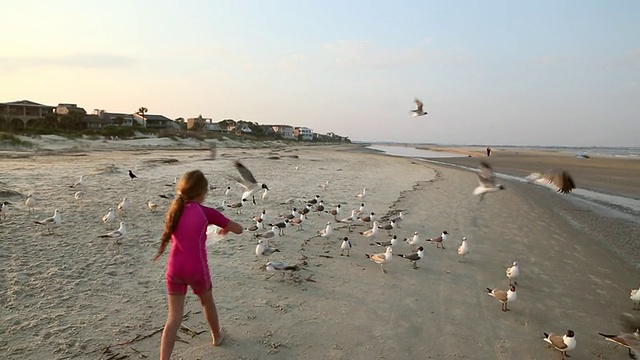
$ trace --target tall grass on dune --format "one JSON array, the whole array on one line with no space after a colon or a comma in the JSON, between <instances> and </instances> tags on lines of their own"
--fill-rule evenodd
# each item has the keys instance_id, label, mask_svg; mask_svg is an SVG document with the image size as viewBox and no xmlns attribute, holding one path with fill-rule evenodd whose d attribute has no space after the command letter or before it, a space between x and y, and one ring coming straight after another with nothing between
<instances>
[{"instance_id":1,"label":"tall grass on dune","mask_svg":"<svg viewBox=\"0 0 640 360\"><path fill-rule=\"evenodd\" d=\"M26 147L31 148L35 145L33 143L29 141L23 140L10 133L2 132L0 132L0 146L8 145L16 147Z\"/></svg>"}]
</instances>

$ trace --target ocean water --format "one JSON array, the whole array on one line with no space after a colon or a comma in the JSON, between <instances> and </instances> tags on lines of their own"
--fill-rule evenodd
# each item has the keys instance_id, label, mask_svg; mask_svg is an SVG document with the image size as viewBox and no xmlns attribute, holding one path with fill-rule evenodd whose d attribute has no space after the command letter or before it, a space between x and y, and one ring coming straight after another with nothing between
<instances>
[{"instance_id":1,"label":"ocean water","mask_svg":"<svg viewBox=\"0 0 640 360\"><path fill-rule=\"evenodd\" d=\"M424 158L422 157L435 158L461 157L465 157L466 155L458 153L448 152L434 151L418 149L413 146L407 145L408 146L396 145L372 145L367 147L374 150L383 152L388 155L406 157L417 157Z\"/></svg>"}]
</instances>

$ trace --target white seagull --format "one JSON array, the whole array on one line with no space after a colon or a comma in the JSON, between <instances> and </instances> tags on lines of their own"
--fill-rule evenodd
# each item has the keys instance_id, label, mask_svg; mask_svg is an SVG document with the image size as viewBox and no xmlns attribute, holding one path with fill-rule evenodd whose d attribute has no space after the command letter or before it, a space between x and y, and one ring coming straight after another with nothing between
<instances>
[{"instance_id":1,"label":"white seagull","mask_svg":"<svg viewBox=\"0 0 640 360\"><path fill-rule=\"evenodd\" d=\"M552 169L545 172L536 172L532 173L525 178L528 182L552 187L554 189L558 192L565 194L572 192L572 190L576 188L575 183L571 175L567 171Z\"/></svg>"},{"instance_id":2,"label":"white seagull","mask_svg":"<svg viewBox=\"0 0 640 360\"><path fill-rule=\"evenodd\" d=\"M85 176L81 175L78 181L68 187L74 188L78 186L84 185L83 184L84 177Z\"/></svg>"},{"instance_id":3,"label":"white seagull","mask_svg":"<svg viewBox=\"0 0 640 360\"><path fill-rule=\"evenodd\" d=\"M574 349L575 349L577 343L576 341L574 332L572 330L568 330L566 334L562 336L552 333L544 333L544 337L543 340L553 346L557 350L561 352L562 356L561 358L564 359L566 355L568 357L570 356L565 353Z\"/></svg>"},{"instance_id":4,"label":"white seagull","mask_svg":"<svg viewBox=\"0 0 640 360\"><path fill-rule=\"evenodd\" d=\"M510 285L511 285L511 281L514 280L514 285L517 285L517 281L515 280L519 275L520 274L519 265L517 261L514 261L510 267L506 268L506 269L505 273L509 280Z\"/></svg>"},{"instance_id":5,"label":"white seagull","mask_svg":"<svg viewBox=\"0 0 640 360\"><path fill-rule=\"evenodd\" d=\"M397 243L397 235L393 235L393 236L390 240L384 241L377 241L373 243L376 245L382 247L394 247Z\"/></svg>"},{"instance_id":6,"label":"white seagull","mask_svg":"<svg viewBox=\"0 0 640 360\"><path fill-rule=\"evenodd\" d=\"M264 267L267 271L272 272L274 272L281 271L283 275L283 281L287 270L288 271L297 271L300 269L298 265L289 265L288 263L284 262L267 262Z\"/></svg>"},{"instance_id":7,"label":"white seagull","mask_svg":"<svg viewBox=\"0 0 640 360\"><path fill-rule=\"evenodd\" d=\"M448 233L446 230L442 232L440 236L434 238L430 238L426 240L432 242L436 243L437 248L439 248L441 244L442 245L441 249L445 249L444 244L448 237Z\"/></svg>"},{"instance_id":8,"label":"white seagull","mask_svg":"<svg viewBox=\"0 0 640 360\"><path fill-rule=\"evenodd\" d=\"M351 243L348 237L344 237L342 240L341 247L341 255L339 256L343 256L345 251L347 252L347 255L349 258L350 254L350 250L352 247Z\"/></svg>"},{"instance_id":9,"label":"white seagull","mask_svg":"<svg viewBox=\"0 0 640 360\"><path fill-rule=\"evenodd\" d=\"M357 195L355 196L358 198L364 198L366 195L366 188L363 188L363 191Z\"/></svg>"},{"instance_id":10,"label":"white seagull","mask_svg":"<svg viewBox=\"0 0 640 360\"><path fill-rule=\"evenodd\" d=\"M640 289L632 289L630 292L630 299L634 304L634 310L636 310L640 309Z\"/></svg>"},{"instance_id":11,"label":"white seagull","mask_svg":"<svg viewBox=\"0 0 640 360\"><path fill-rule=\"evenodd\" d=\"M359 232L359 234L369 238L370 240L376 237L378 237L377 236L379 232L378 222L376 221L374 221L373 226L371 229L361 232Z\"/></svg>"},{"instance_id":12,"label":"white seagull","mask_svg":"<svg viewBox=\"0 0 640 360\"><path fill-rule=\"evenodd\" d=\"M501 303L501 307L502 311L510 311L508 308L508 303L517 300L517 295L515 286L511 285L508 291L497 289L486 288L488 295L493 297Z\"/></svg>"},{"instance_id":13,"label":"white seagull","mask_svg":"<svg viewBox=\"0 0 640 360\"><path fill-rule=\"evenodd\" d=\"M414 232L413 236L409 238L406 238L405 241L407 244L411 245L412 249L421 242L421 240L417 231L415 232Z\"/></svg>"},{"instance_id":14,"label":"white seagull","mask_svg":"<svg viewBox=\"0 0 640 360\"><path fill-rule=\"evenodd\" d=\"M108 211L108 213L102 217L102 221L106 224L108 225L114 223L115 223L115 213L113 208L109 208Z\"/></svg>"},{"instance_id":15,"label":"white seagull","mask_svg":"<svg viewBox=\"0 0 640 360\"><path fill-rule=\"evenodd\" d=\"M8 208L8 206L11 204L7 201L4 201L0 202L0 212L3 216L3 219L6 219Z\"/></svg>"},{"instance_id":16,"label":"white seagull","mask_svg":"<svg viewBox=\"0 0 640 360\"><path fill-rule=\"evenodd\" d=\"M153 203L150 199L147 199L146 203L148 208L149 208L149 211L153 212L158 209L158 204Z\"/></svg>"},{"instance_id":17,"label":"white seagull","mask_svg":"<svg viewBox=\"0 0 640 360\"><path fill-rule=\"evenodd\" d=\"M268 240L279 237L280 235L280 229L277 225L273 225L271 229L262 233L255 233L253 237L266 239Z\"/></svg>"},{"instance_id":18,"label":"white seagull","mask_svg":"<svg viewBox=\"0 0 640 360\"><path fill-rule=\"evenodd\" d=\"M365 254L366 257L377 263L381 265L381 268L384 274L388 272L384 269L384 264L391 261L393 256L393 254L392 256L393 251L391 247L387 247L385 253L371 254Z\"/></svg>"},{"instance_id":19,"label":"white seagull","mask_svg":"<svg viewBox=\"0 0 640 360\"><path fill-rule=\"evenodd\" d=\"M26 199L25 201L25 205L29 208L29 212L30 214L33 209L35 212L35 207L37 204L37 203L33 195L31 194L29 194Z\"/></svg>"},{"instance_id":20,"label":"white seagull","mask_svg":"<svg viewBox=\"0 0 640 360\"><path fill-rule=\"evenodd\" d=\"M413 113L413 117L417 117L427 115L427 112L423 111L423 104L419 99L415 98L414 101L416 104L417 108L410 111Z\"/></svg>"},{"instance_id":21,"label":"white seagull","mask_svg":"<svg viewBox=\"0 0 640 360\"><path fill-rule=\"evenodd\" d=\"M463 236L461 245L458 247L457 252L460 257L461 257L459 261L459 262L463 262L465 261L465 257L469 252L469 248L467 242L467 238Z\"/></svg>"},{"instance_id":22,"label":"white seagull","mask_svg":"<svg viewBox=\"0 0 640 360\"><path fill-rule=\"evenodd\" d=\"M273 254L275 252L280 252L280 250L276 248L273 248L268 245L264 243L264 240L260 239L257 244L255 252L257 256L269 256Z\"/></svg>"},{"instance_id":23,"label":"white seagull","mask_svg":"<svg viewBox=\"0 0 640 360\"><path fill-rule=\"evenodd\" d=\"M491 167L487 162L481 160L479 171L477 175L479 183L479 186L474 189L473 194L477 196L480 195L480 199L481 201L486 193L499 191L506 189L503 185L495 183L495 176Z\"/></svg>"},{"instance_id":24,"label":"white seagull","mask_svg":"<svg viewBox=\"0 0 640 360\"><path fill-rule=\"evenodd\" d=\"M52 217L39 221L33 221L37 224L43 225L47 228L49 233L51 234L55 233L55 228L59 226L61 223L61 212L57 209L54 210L54 214Z\"/></svg>"},{"instance_id":25,"label":"white seagull","mask_svg":"<svg viewBox=\"0 0 640 360\"><path fill-rule=\"evenodd\" d=\"M242 195L242 199L249 199L249 197L253 197L254 193L259 189L264 189L269 190L268 186L263 183L258 183L253 175L249 169L244 166L241 162L236 160L234 164L241 176L241 178L236 177L234 178L245 190ZM253 199L254 204L256 199Z\"/></svg>"},{"instance_id":26,"label":"white seagull","mask_svg":"<svg viewBox=\"0 0 640 360\"><path fill-rule=\"evenodd\" d=\"M126 211L124 210L128 209L128 203L126 202L127 198L125 196L122 201L117 205L117 208L121 211Z\"/></svg>"},{"instance_id":27,"label":"white seagull","mask_svg":"<svg viewBox=\"0 0 640 360\"><path fill-rule=\"evenodd\" d=\"M636 359L640 358L640 329L636 328L635 332L621 332L617 334L613 334L597 333L602 336L603 336L606 340L627 348L628 349L629 357L632 359Z\"/></svg>"},{"instance_id":28,"label":"white seagull","mask_svg":"<svg viewBox=\"0 0 640 360\"><path fill-rule=\"evenodd\" d=\"M401 257L411 261L412 265L413 265L413 269L417 269L418 268L417 264L416 264L418 260L422 259L424 256L424 248L420 245L417 252L413 252L408 254L399 254L397 255Z\"/></svg>"},{"instance_id":29,"label":"white seagull","mask_svg":"<svg viewBox=\"0 0 640 360\"><path fill-rule=\"evenodd\" d=\"M126 236L126 231L125 222L120 222L120 225L118 229L103 235L99 235L100 238L108 238L115 239L117 244L118 242Z\"/></svg>"},{"instance_id":30,"label":"white seagull","mask_svg":"<svg viewBox=\"0 0 640 360\"><path fill-rule=\"evenodd\" d=\"M327 222L325 228L321 230L319 230L319 233L321 237L329 238L333 233L333 230L331 226L331 222Z\"/></svg>"}]
</instances>

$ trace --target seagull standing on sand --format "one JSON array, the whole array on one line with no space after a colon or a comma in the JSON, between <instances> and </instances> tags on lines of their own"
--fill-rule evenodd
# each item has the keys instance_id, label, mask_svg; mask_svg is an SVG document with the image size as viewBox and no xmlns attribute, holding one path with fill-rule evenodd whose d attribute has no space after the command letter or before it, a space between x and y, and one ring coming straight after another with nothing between
<instances>
[{"instance_id":1,"label":"seagull standing on sand","mask_svg":"<svg viewBox=\"0 0 640 360\"><path fill-rule=\"evenodd\" d=\"M508 303L517 300L517 295L515 286L511 285L508 291L497 289L486 288L488 295L493 297L501 303L501 307L502 311L510 311L508 308Z\"/></svg>"},{"instance_id":2,"label":"seagull standing on sand","mask_svg":"<svg viewBox=\"0 0 640 360\"><path fill-rule=\"evenodd\" d=\"M237 214L241 214L242 210L242 208L244 205L244 203L248 201L246 198L243 198L240 202L232 204L227 204L227 208L228 207L235 209Z\"/></svg>"},{"instance_id":3,"label":"seagull standing on sand","mask_svg":"<svg viewBox=\"0 0 640 360\"><path fill-rule=\"evenodd\" d=\"M320 236L323 237L328 238L333 234L333 230L331 226L331 222L327 222L325 228L319 231Z\"/></svg>"},{"instance_id":4,"label":"seagull standing on sand","mask_svg":"<svg viewBox=\"0 0 640 360\"><path fill-rule=\"evenodd\" d=\"M427 115L427 112L423 111L423 104L419 99L415 98L414 101L416 104L417 108L410 111L413 113L413 117L417 117Z\"/></svg>"},{"instance_id":5,"label":"seagull standing on sand","mask_svg":"<svg viewBox=\"0 0 640 360\"><path fill-rule=\"evenodd\" d=\"M258 238L267 239L268 242L272 239L276 238L280 236L280 229L277 225L273 225L271 229L262 233L255 233L253 237Z\"/></svg>"},{"instance_id":6,"label":"seagull standing on sand","mask_svg":"<svg viewBox=\"0 0 640 360\"><path fill-rule=\"evenodd\" d=\"M630 299L634 304L634 310L639 310L640 308L640 289L632 289L630 292Z\"/></svg>"},{"instance_id":7,"label":"seagull standing on sand","mask_svg":"<svg viewBox=\"0 0 640 360\"><path fill-rule=\"evenodd\" d=\"M232 187L228 186L225 191L224 195L227 196L228 196L231 190L231 188Z\"/></svg>"},{"instance_id":8,"label":"seagull standing on sand","mask_svg":"<svg viewBox=\"0 0 640 360\"><path fill-rule=\"evenodd\" d=\"M385 253L371 254L365 254L366 257L377 263L381 265L381 268L384 274L388 272L384 269L384 264L391 261L393 256L393 254L392 256L393 251L391 247L387 247Z\"/></svg>"},{"instance_id":9,"label":"seagull standing on sand","mask_svg":"<svg viewBox=\"0 0 640 360\"><path fill-rule=\"evenodd\" d=\"M109 208L108 211L108 213L102 217L102 221L109 226L109 224L115 223L115 213L113 209L114 208Z\"/></svg>"},{"instance_id":10,"label":"seagull standing on sand","mask_svg":"<svg viewBox=\"0 0 640 360\"><path fill-rule=\"evenodd\" d=\"M30 214L33 209L35 212L35 207L37 203L35 199L32 194L30 194L26 197L28 198L25 201L25 205L29 208L29 212Z\"/></svg>"},{"instance_id":11,"label":"seagull standing on sand","mask_svg":"<svg viewBox=\"0 0 640 360\"><path fill-rule=\"evenodd\" d=\"M361 198L361 199L365 197L366 195L366 188L363 188L363 191L357 195L356 196L357 198ZM363 205L364 207L364 204Z\"/></svg>"},{"instance_id":12,"label":"seagull standing on sand","mask_svg":"<svg viewBox=\"0 0 640 360\"><path fill-rule=\"evenodd\" d=\"M125 196L122 201L117 205L118 210L123 211L127 210L128 208L128 203L126 202L127 198Z\"/></svg>"},{"instance_id":13,"label":"seagull standing on sand","mask_svg":"<svg viewBox=\"0 0 640 360\"><path fill-rule=\"evenodd\" d=\"M413 269L417 269L418 267L416 263L424 257L424 248L420 245L417 252L413 252L408 254L399 254L397 255L401 257L411 261L412 265L413 265Z\"/></svg>"},{"instance_id":14,"label":"seagull standing on sand","mask_svg":"<svg viewBox=\"0 0 640 360\"><path fill-rule=\"evenodd\" d=\"M99 235L98 237L103 238L108 238L115 239L117 244L118 242L126 236L126 232L125 223L120 221L120 225L118 229L103 235Z\"/></svg>"},{"instance_id":15,"label":"seagull standing on sand","mask_svg":"<svg viewBox=\"0 0 640 360\"><path fill-rule=\"evenodd\" d=\"M376 238L379 232L378 222L376 221L374 221L373 226L371 229L361 232L359 234L369 238L371 240L374 238Z\"/></svg>"},{"instance_id":16,"label":"seagull standing on sand","mask_svg":"<svg viewBox=\"0 0 640 360\"><path fill-rule=\"evenodd\" d=\"M49 234L54 234L55 232L55 228L59 226L61 223L61 215L60 210L56 209L54 210L54 214L52 217L39 221L33 221L37 224L44 225L47 229Z\"/></svg>"},{"instance_id":17,"label":"seagull standing on sand","mask_svg":"<svg viewBox=\"0 0 640 360\"><path fill-rule=\"evenodd\" d=\"M514 279L518 277L520 273L519 269L519 265L517 261L514 261L510 267L506 268L506 276L508 277L510 285L511 285L511 281L514 280L514 285L517 285L517 281Z\"/></svg>"},{"instance_id":18,"label":"seagull standing on sand","mask_svg":"<svg viewBox=\"0 0 640 360\"><path fill-rule=\"evenodd\" d=\"M373 243L376 245L382 247L394 247L397 243L397 235L393 235L393 236L390 240L386 241L377 241Z\"/></svg>"},{"instance_id":19,"label":"seagull standing on sand","mask_svg":"<svg viewBox=\"0 0 640 360\"><path fill-rule=\"evenodd\" d=\"M341 213L341 206L342 205L338 204L335 209L330 210L326 211L329 214L335 217Z\"/></svg>"},{"instance_id":20,"label":"seagull standing on sand","mask_svg":"<svg viewBox=\"0 0 640 360\"><path fill-rule=\"evenodd\" d=\"M78 181L75 183L69 186L71 188L75 188L75 187L83 185L83 181L84 179L83 175L81 175Z\"/></svg>"},{"instance_id":21,"label":"seagull standing on sand","mask_svg":"<svg viewBox=\"0 0 640 360\"><path fill-rule=\"evenodd\" d=\"M347 252L347 255L345 256L349 257L350 255L350 250L352 247L352 245L348 237L344 237L342 240L341 247L341 252L340 256L343 256L345 251Z\"/></svg>"},{"instance_id":22,"label":"seagull standing on sand","mask_svg":"<svg viewBox=\"0 0 640 360\"><path fill-rule=\"evenodd\" d=\"M415 246L419 245L420 241L421 241L419 235L417 231L415 232L414 232L413 236L409 238L406 238L405 241L407 244L411 245L412 249L414 249L414 245Z\"/></svg>"},{"instance_id":23,"label":"seagull standing on sand","mask_svg":"<svg viewBox=\"0 0 640 360\"><path fill-rule=\"evenodd\" d=\"M603 336L606 340L627 348L631 359L636 359L640 358L640 329L636 329L634 333L622 332L615 334L611 334L597 333L602 336Z\"/></svg>"},{"instance_id":24,"label":"seagull standing on sand","mask_svg":"<svg viewBox=\"0 0 640 360\"><path fill-rule=\"evenodd\" d=\"M444 245L445 239L446 241L448 237L448 233L446 230L441 233L441 236L440 236L433 238L428 239L426 240L432 242L436 243L437 248L439 248L441 244L442 245L441 249L445 249Z\"/></svg>"},{"instance_id":25,"label":"seagull standing on sand","mask_svg":"<svg viewBox=\"0 0 640 360\"><path fill-rule=\"evenodd\" d=\"M138 177L131 171L133 170L128 170L129 177L130 177L132 181L134 179Z\"/></svg>"},{"instance_id":26,"label":"seagull standing on sand","mask_svg":"<svg viewBox=\"0 0 640 360\"><path fill-rule=\"evenodd\" d=\"M469 252L469 248L467 242L467 238L463 236L461 245L458 247L457 252L460 257L461 257L459 261L459 262L463 262L465 261L465 257Z\"/></svg>"},{"instance_id":27,"label":"seagull standing on sand","mask_svg":"<svg viewBox=\"0 0 640 360\"><path fill-rule=\"evenodd\" d=\"M253 201L255 205L255 200L254 193L259 189L264 189L269 190L268 186L263 183L258 183L255 178L251 171L247 168L239 161L235 161L234 165L240 174L241 178L235 177L236 182L242 186L245 190L242 195L242 199L248 199L249 197L253 197Z\"/></svg>"},{"instance_id":28,"label":"seagull standing on sand","mask_svg":"<svg viewBox=\"0 0 640 360\"><path fill-rule=\"evenodd\" d=\"M299 266L295 265L289 265L288 263L284 262L268 262L264 267L267 271L271 272L275 272L280 271L283 273L283 281L287 270L288 271L297 271L300 269Z\"/></svg>"},{"instance_id":29,"label":"seagull standing on sand","mask_svg":"<svg viewBox=\"0 0 640 360\"><path fill-rule=\"evenodd\" d=\"M495 183L495 176L491 167L487 162L481 160L479 171L477 175L479 182L479 186L474 189L473 194L477 196L480 195L480 199L481 201L486 193L499 191L506 189L503 185Z\"/></svg>"},{"instance_id":30,"label":"seagull standing on sand","mask_svg":"<svg viewBox=\"0 0 640 360\"><path fill-rule=\"evenodd\" d=\"M268 245L264 243L264 240L260 239L257 244L255 252L257 256L269 256L276 252L280 252L280 250L276 248L273 248Z\"/></svg>"},{"instance_id":31,"label":"seagull standing on sand","mask_svg":"<svg viewBox=\"0 0 640 360\"><path fill-rule=\"evenodd\" d=\"M269 224L269 226L276 227L278 228L278 234L279 236L283 236L284 234L284 229L290 226L291 226L290 220L289 219L285 219L284 221L277 223Z\"/></svg>"},{"instance_id":32,"label":"seagull standing on sand","mask_svg":"<svg viewBox=\"0 0 640 360\"><path fill-rule=\"evenodd\" d=\"M0 212L3 216L3 219L6 219L8 208L8 206L11 204L7 201L4 201L0 202Z\"/></svg>"},{"instance_id":33,"label":"seagull standing on sand","mask_svg":"<svg viewBox=\"0 0 640 360\"><path fill-rule=\"evenodd\" d=\"M577 343L576 341L574 332L572 330L568 330L566 334L562 336L552 333L544 333L544 338L543 340L551 345L557 350L561 352L562 358L569 357L565 352L575 349Z\"/></svg>"},{"instance_id":34,"label":"seagull standing on sand","mask_svg":"<svg viewBox=\"0 0 640 360\"><path fill-rule=\"evenodd\" d=\"M147 199L146 203L148 208L150 212L154 212L158 208L158 204L153 203L150 199Z\"/></svg>"},{"instance_id":35,"label":"seagull standing on sand","mask_svg":"<svg viewBox=\"0 0 640 360\"><path fill-rule=\"evenodd\" d=\"M344 223L348 224L348 231L352 232L351 228L356 218L356 210L352 210L351 215L348 217L344 218L340 220L335 220L340 223Z\"/></svg>"},{"instance_id":36,"label":"seagull standing on sand","mask_svg":"<svg viewBox=\"0 0 640 360\"><path fill-rule=\"evenodd\" d=\"M558 192L565 194L572 192L572 190L576 188L574 181L570 174L566 171L554 169L552 169L542 173L538 172L532 173L525 178L528 182L544 185L550 186Z\"/></svg>"}]
</instances>

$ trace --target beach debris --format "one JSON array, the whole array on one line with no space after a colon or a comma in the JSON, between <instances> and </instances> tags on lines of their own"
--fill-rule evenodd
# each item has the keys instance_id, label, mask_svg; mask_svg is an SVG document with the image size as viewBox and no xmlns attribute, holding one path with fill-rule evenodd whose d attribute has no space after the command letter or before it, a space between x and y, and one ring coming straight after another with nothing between
<instances>
[{"instance_id":1,"label":"beach debris","mask_svg":"<svg viewBox=\"0 0 640 360\"><path fill-rule=\"evenodd\" d=\"M408 254L398 254L397 256L410 260L413 266L413 270L418 268L417 263L417 261L421 260L424 256L424 248L420 245L417 252L413 252Z\"/></svg>"},{"instance_id":2,"label":"beach debris","mask_svg":"<svg viewBox=\"0 0 640 360\"><path fill-rule=\"evenodd\" d=\"M517 295L515 286L511 285L508 291L497 289L486 288L488 295L493 297L498 300L501 304L501 308L503 312L510 311L508 308L508 303L517 300Z\"/></svg>"},{"instance_id":3,"label":"beach debris","mask_svg":"<svg viewBox=\"0 0 640 360\"><path fill-rule=\"evenodd\" d=\"M572 177L568 172L563 170L552 169L545 172L536 172L532 173L525 178L528 182L550 187L560 193L567 194L576 188L575 183Z\"/></svg>"},{"instance_id":4,"label":"beach debris","mask_svg":"<svg viewBox=\"0 0 640 360\"><path fill-rule=\"evenodd\" d=\"M344 236L346 237L343 237L342 242L340 248L341 248L341 252L340 256L344 256L344 252L346 251L347 255L345 256L349 257L350 255L350 250L352 247L352 245L348 237Z\"/></svg>"},{"instance_id":5,"label":"beach debris","mask_svg":"<svg viewBox=\"0 0 640 360\"><path fill-rule=\"evenodd\" d=\"M505 188L504 185L495 183L495 176L491 167L486 161L481 161L478 174L477 172L479 186L474 189L473 195L480 196L480 201L482 201L486 193L494 192L506 189Z\"/></svg>"},{"instance_id":6,"label":"beach debris","mask_svg":"<svg viewBox=\"0 0 640 360\"><path fill-rule=\"evenodd\" d=\"M57 228L61 223L61 213L58 208L54 210L54 214L52 217L42 220L33 222L40 225L44 225L47 229L49 234L54 234L55 232L55 228Z\"/></svg>"},{"instance_id":7,"label":"beach debris","mask_svg":"<svg viewBox=\"0 0 640 360\"><path fill-rule=\"evenodd\" d=\"M517 285L517 281L515 281L515 277L516 278L520 275L519 265L517 261L514 261L510 267L507 267L505 272L507 277L509 280L509 284L512 285L510 281L514 280L513 285Z\"/></svg>"},{"instance_id":8,"label":"beach debris","mask_svg":"<svg viewBox=\"0 0 640 360\"><path fill-rule=\"evenodd\" d=\"M469 248L467 242L467 238L463 236L461 245L458 247L457 252L460 257L459 262L463 262L465 261L465 257L469 252Z\"/></svg>"},{"instance_id":9,"label":"beach debris","mask_svg":"<svg viewBox=\"0 0 640 360\"><path fill-rule=\"evenodd\" d=\"M174 179L172 183L168 183L164 185L170 187L175 187L177 183L177 177L174 177Z\"/></svg>"},{"instance_id":10,"label":"beach debris","mask_svg":"<svg viewBox=\"0 0 640 360\"><path fill-rule=\"evenodd\" d=\"M83 199L85 194L83 191L78 191L74 193L74 199L79 200Z\"/></svg>"},{"instance_id":11,"label":"beach debris","mask_svg":"<svg viewBox=\"0 0 640 360\"><path fill-rule=\"evenodd\" d=\"M377 263L381 265L381 268L384 274L388 272L384 269L384 264L389 262L391 261L393 257L392 252L393 254L393 251L391 247L387 247L385 253L371 254L365 254L366 257Z\"/></svg>"},{"instance_id":12,"label":"beach debris","mask_svg":"<svg viewBox=\"0 0 640 360\"><path fill-rule=\"evenodd\" d=\"M428 241L436 243L436 247L440 249L440 245L442 245L441 248L444 249L445 249L444 245L444 241L447 240L448 236L448 232L446 230L442 232L440 236L434 238L430 238L425 241Z\"/></svg>"},{"instance_id":13,"label":"beach debris","mask_svg":"<svg viewBox=\"0 0 640 360\"><path fill-rule=\"evenodd\" d=\"M562 358L569 357L565 352L575 349L577 343L576 341L574 332L572 330L568 330L565 335L561 336L557 334L551 333L544 333L544 341L551 345L557 350L561 352Z\"/></svg>"},{"instance_id":14,"label":"beach debris","mask_svg":"<svg viewBox=\"0 0 640 360\"><path fill-rule=\"evenodd\" d=\"M422 101L421 101L417 98L415 98L414 101L417 107L416 109L410 111L413 113L413 117L417 117L427 115L428 113L422 110L424 105Z\"/></svg>"}]
</instances>

